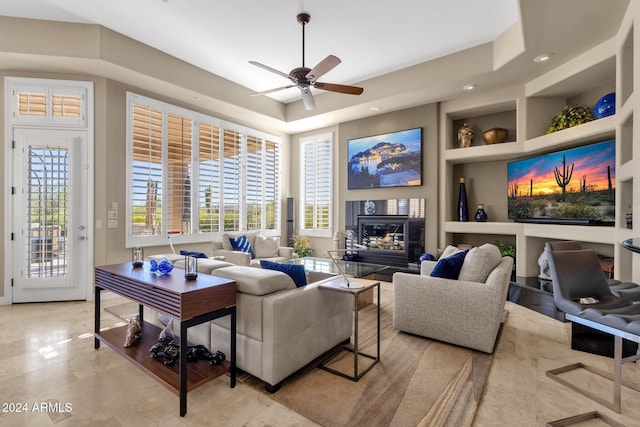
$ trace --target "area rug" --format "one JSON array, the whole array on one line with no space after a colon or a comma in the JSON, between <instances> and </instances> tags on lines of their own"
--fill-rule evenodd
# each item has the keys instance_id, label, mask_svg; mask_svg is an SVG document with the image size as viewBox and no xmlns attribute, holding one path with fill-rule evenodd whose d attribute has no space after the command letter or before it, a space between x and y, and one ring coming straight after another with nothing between
<instances>
[{"instance_id":1,"label":"area rug","mask_svg":"<svg viewBox=\"0 0 640 427\"><path fill-rule=\"evenodd\" d=\"M112 314L121 319L126 320L134 316L139 314L139 307L137 303L131 302L126 302L124 303L118 304L110 306L104 308L104 310Z\"/></svg>"},{"instance_id":2,"label":"area rug","mask_svg":"<svg viewBox=\"0 0 640 427\"><path fill-rule=\"evenodd\" d=\"M357 382L346 379L318 368L319 358L285 380L280 390L272 395L264 390L264 382L248 375L244 382L270 398L313 421L324 426L471 426L481 398L492 361L492 355L420 337L395 330L392 325L392 284L384 281L381 286L381 361ZM361 351L375 355L376 305L372 304L360 310L359 314ZM345 366L353 371L353 354L343 351L344 356L332 367L341 371ZM367 363L367 359L359 359L359 363Z\"/></svg>"}]
</instances>

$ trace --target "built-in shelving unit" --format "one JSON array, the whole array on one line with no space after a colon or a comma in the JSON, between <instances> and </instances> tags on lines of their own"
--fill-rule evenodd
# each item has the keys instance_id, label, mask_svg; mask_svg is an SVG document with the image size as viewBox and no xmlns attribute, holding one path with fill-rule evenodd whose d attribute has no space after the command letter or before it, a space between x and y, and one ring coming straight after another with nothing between
<instances>
[{"instance_id":1,"label":"built-in shelving unit","mask_svg":"<svg viewBox=\"0 0 640 427\"><path fill-rule=\"evenodd\" d=\"M619 242L631 237L639 237L627 226L626 217L627 212L640 212L640 197L634 197L634 179L640 172L639 126L634 126L634 110L640 107L640 100L633 90L640 67L634 66L635 51L640 45L635 40L634 21L640 19L640 5L631 4L617 35L531 81L519 86L441 103L440 113L440 224L439 245L442 249L448 244L470 243L474 245L489 241L502 240L515 246L517 252L516 275L527 277L536 276L539 271L537 260L547 240L579 240L603 254L615 257L615 274L618 279L640 281L640 266L634 270L635 255L623 248ZM508 219L507 202L507 166L509 162L547 153L603 141L616 138L616 219L614 227L516 223ZM616 92L616 114L555 133L545 134L553 117L567 105L585 104L593 107L599 98L610 92ZM460 176L465 178L469 203L469 215L472 219L476 204L484 203L490 221L483 223L456 221L456 208ZM486 145L481 138L482 132L493 127L509 129L509 138L502 144ZM475 130L471 148L458 148L457 131L465 122Z\"/></svg>"}]
</instances>

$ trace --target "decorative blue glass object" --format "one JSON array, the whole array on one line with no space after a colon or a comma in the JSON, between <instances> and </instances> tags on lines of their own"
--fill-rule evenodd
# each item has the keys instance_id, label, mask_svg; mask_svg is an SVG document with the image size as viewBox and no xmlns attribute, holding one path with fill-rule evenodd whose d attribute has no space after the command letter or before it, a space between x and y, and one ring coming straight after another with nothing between
<instances>
[{"instance_id":1,"label":"decorative blue glass object","mask_svg":"<svg viewBox=\"0 0 640 427\"><path fill-rule=\"evenodd\" d=\"M156 272L158 268L158 264L156 260L152 259L150 261L150 271L152 272Z\"/></svg>"},{"instance_id":2,"label":"decorative blue glass object","mask_svg":"<svg viewBox=\"0 0 640 427\"><path fill-rule=\"evenodd\" d=\"M615 103L616 99L615 96L615 92L604 95L596 103L594 107L594 115L596 119L603 118L615 114Z\"/></svg>"},{"instance_id":3,"label":"decorative blue glass object","mask_svg":"<svg viewBox=\"0 0 640 427\"><path fill-rule=\"evenodd\" d=\"M478 208L474 218L475 218L475 221L480 222L485 222L488 220L488 216L484 208L484 204L478 204Z\"/></svg>"},{"instance_id":4,"label":"decorative blue glass object","mask_svg":"<svg viewBox=\"0 0 640 427\"><path fill-rule=\"evenodd\" d=\"M174 266L173 265L172 263L165 258L163 258L158 264L157 269L157 273L161 275L169 274L172 270Z\"/></svg>"},{"instance_id":5,"label":"decorative blue glass object","mask_svg":"<svg viewBox=\"0 0 640 427\"><path fill-rule=\"evenodd\" d=\"M432 254L428 253L424 253L419 257L418 264L419 265L424 261L434 261L436 260L434 256Z\"/></svg>"}]
</instances>

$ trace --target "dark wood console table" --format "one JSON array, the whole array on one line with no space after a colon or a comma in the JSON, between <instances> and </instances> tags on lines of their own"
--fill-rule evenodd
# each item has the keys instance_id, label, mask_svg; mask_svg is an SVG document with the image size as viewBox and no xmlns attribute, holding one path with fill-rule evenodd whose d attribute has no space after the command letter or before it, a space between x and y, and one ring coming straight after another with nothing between
<instances>
[{"instance_id":1,"label":"dark wood console table","mask_svg":"<svg viewBox=\"0 0 640 427\"><path fill-rule=\"evenodd\" d=\"M98 350L101 341L114 350L180 397L180 416L185 416L187 408L187 392L225 373L230 371L230 388L235 387L236 379L236 285L234 281L204 274L200 274L196 280L185 281L183 270L176 268L168 275L160 276L150 271L149 264L145 262L143 268L133 268L131 263L95 267L95 332L94 347ZM227 315L231 315L230 354L223 364L210 366L206 361L190 362L187 370L187 328ZM140 341L128 348L124 347L127 325L100 331L100 296L102 290L107 290L130 299L139 304L139 314L143 327L143 333ZM167 314L180 321L180 355L178 366L166 366L161 361L150 358L149 349L156 342L161 329L154 325L143 321L143 306L147 306Z\"/></svg>"}]
</instances>

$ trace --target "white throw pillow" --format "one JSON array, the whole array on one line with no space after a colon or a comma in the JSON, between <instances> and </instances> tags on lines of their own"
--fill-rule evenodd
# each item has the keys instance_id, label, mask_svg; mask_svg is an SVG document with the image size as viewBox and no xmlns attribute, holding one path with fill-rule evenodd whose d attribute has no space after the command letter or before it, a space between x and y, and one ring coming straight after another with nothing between
<instances>
[{"instance_id":1,"label":"white throw pillow","mask_svg":"<svg viewBox=\"0 0 640 427\"><path fill-rule=\"evenodd\" d=\"M253 251L256 237L259 231L238 231L236 232L230 232L222 234L222 243L223 249L228 250L233 250L229 239L239 237L245 235Z\"/></svg>"},{"instance_id":2,"label":"white throw pillow","mask_svg":"<svg viewBox=\"0 0 640 427\"><path fill-rule=\"evenodd\" d=\"M491 272L502 260L501 254L497 246L487 243L479 247L472 248L468 253L465 258L459 275L458 280L468 281L484 283Z\"/></svg>"},{"instance_id":3,"label":"white throw pillow","mask_svg":"<svg viewBox=\"0 0 640 427\"><path fill-rule=\"evenodd\" d=\"M256 258L268 258L277 257L279 254L279 245L278 241L270 237L266 237L256 236L255 245L253 246L254 252Z\"/></svg>"},{"instance_id":4,"label":"white throw pillow","mask_svg":"<svg viewBox=\"0 0 640 427\"><path fill-rule=\"evenodd\" d=\"M454 254L463 251L457 247L452 245L448 245L441 254L439 258L439 259L446 258Z\"/></svg>"}]
</instances>

